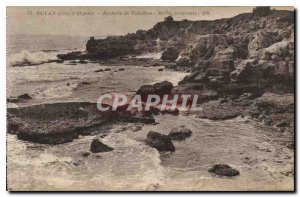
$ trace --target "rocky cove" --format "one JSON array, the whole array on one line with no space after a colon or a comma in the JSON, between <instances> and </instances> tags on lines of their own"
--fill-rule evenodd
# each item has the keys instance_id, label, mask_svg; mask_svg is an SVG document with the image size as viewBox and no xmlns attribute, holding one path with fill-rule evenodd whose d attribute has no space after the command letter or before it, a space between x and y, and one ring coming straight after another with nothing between
<instances>
[{"instance_id":1,"label":"rocky cove","mask_svg":"<svg viewBox=\"0 0 300 197\"><path fill-rule=\"evenodd\" d=\"M42 190L46 188L52 190L220 190L293 190L294 131L294 12L277 10L262 7L254 9L252 13L241 14L232 18L209 21L174 21L172 17L168 17L148 31L139 30L134 34L97 39L91 38L86 45L86 51L77 51L58 55L58 60L42 64L40 70L62 67L66 69L83 70L85 78L72 79L71 82L59 80L59 85L70 90L70 94L60 97L45 98L33 91L20 92L13 98L8 98L8 144L9 164L10 187L22 190ZM199 104L203 110L199 112L174 113L169 111L152 111L146 114L134 114L122 112L101 114L97 111L95 102L100 95L107 92L122 92L130 95L165 94L186 93L199 95ZM140 57L145 54L161 53L160 59ZM29 175L28 168L33 168L33 176ZM41 71L28 71L42 73ZM49 174L47 178L42 175Z\"/></svg>"}]
</instances>

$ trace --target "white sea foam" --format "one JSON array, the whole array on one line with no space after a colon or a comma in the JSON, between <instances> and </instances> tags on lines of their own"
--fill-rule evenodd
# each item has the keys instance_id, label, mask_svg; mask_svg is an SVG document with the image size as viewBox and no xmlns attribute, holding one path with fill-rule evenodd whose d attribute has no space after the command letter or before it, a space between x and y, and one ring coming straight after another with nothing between
<instances>
[{"instance_id":1,"label":"white sea foam","mask_svg":"<svg viewBox=\"0 0 300 197\"><path fill-rule=\"evenodd\" d=\"M146 53L148 54L144 54L134 57L137 58L143 58L156 59L160 59L162 54L163 53Z\"/></svg>"},{"instance_id":2,"label":"white sea foam","mask_svg":"<svg viewBox=\"0 0 300 197\"><path fill-rule=\"evenodd\" d=\"M32 64L45 62L46 61L57 59L56 56L58 54L51 52L41 52L43 51L35 52L31 52L27 50L23 50L22 52L10 55L8 58L8 66L13 66L19 64L32 63Z\"/></svg>"}]
</instances>

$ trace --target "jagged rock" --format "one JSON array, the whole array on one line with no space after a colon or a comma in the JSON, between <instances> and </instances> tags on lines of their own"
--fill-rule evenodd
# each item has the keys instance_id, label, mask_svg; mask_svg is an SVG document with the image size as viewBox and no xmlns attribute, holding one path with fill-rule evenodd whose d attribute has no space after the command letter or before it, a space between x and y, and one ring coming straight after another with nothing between
<instances>
[{"instance_id":1,"label":"jagged rock","mask_svg":"<svg viewBox=\"0 0 300 197\"><path fill-rule=\"evenodd\" d=\"M281 38L279 39L287 39L291 37L292 31L289 29L285 29L281 31L278 36Z\"/></svg>"},{"instance_id":2,"label":"jagged rock","mask_svg":"<svg viewBox=\"0 0 300 197\"><path fill-rule=\"evenodd\" d=\"M186 57L181 57L177 62L176 66L177 65L179 67L189 67L191 63L191 62L190 58Z\"/></svg>"},{"instance_id":3,"label":"jagged rock","mask_svg":"<svg viewBox=\"0 0 300 197\"><path fill-rule=\"evenodd\" d=\"M244 60L237 66L235 71L231 72L230 76L232 81L246 82L257 81L261 80L263 76L262 73L262 65L258 63L258 61L254 59L247 59L249 60Z\"/></svg>"},{"instance_id":4,"label":"jagged rock","mask_svg":"<svg viewBox=\"0 0 300 197\"><path fill-rule=\"evenodd\" d=\"M214 47L213 41L212 43L211 39L208 39L209 41L204 40L199 42L194 45L190 55L192 61L194 61L200 58L207 59L209 58L207 54L210 54L208 53L211 49L212 51ZM206 58L204 58L205 56Z\"/></svg>"},{"instance_id":5,"label":"jagged rock","mask_svg":"<svg viewBox=\"0 0 300 197\"><path fill-rule=\"evenodd\" d=\"M234 69L234 61L231 59L222 60L214 59L215 60L211 61L209 65L208 64L209 69L217 69L222 70L233 71Z\"/></svg>"},{"instance_id":6,"label":"jagged rock","mask_svg":"<svg viewBox=\"0 0 300 197\"><path fill-rule=\"evenodd\" d=\"M259 50L260 49L266 48L277 42L278 42L277 35L277 33L273 32L268 32L264 30L260 30L262 31L257 32L254 38L254 39L251 40L248 46L249 53L251 54Z\"/></svg>"},{"instance_id":7,"label":"jagged rock","mask_svg":"<svg viewBox=\"0 0 300 197\"><path fill-rule=\"evenodd\" d=\"M170 61L174 61L178 58L179 54L179 51L177 49L173 48L168 48L167 50L162 53L161 59L164 60Z\"/></svg>"},{"instance_id":8,"label":"jagged rock","mask_svg":"<svg viewBox=\"0 0 300 197\"><path fill-rule=\"evenodd\" d=\"M114 58L120 56L127 55L127 54L135 52L135 48L134 47L136 43L137 42L133 40L126 37L118 36L120 37L109 37L105 39L97 39L97 40L92 38L88 41L86 45L86 49L89 54L91 59L103 59Z\"/></svg>"},{"instance_id":9,"label":"jagged rock","mask_svg":"<svg viewBox=\"0 0 300 197\"><path fill-rule=\"evenodd\" d=\"M173 140L183 140L191 136L192 132L190 129L186 128L183 126L182 126L178 128L173 128L169 134L170 138Z\"/></svg>"},{"instance_id":10,"label":"jagged rock","mask_svg":"<svg viewBox=\"0 0 300 197\"><path fill-rule=\"evenodd\" d=\"M105 68L104 71L111 71L111 69L109 68Z\"/></svg>"},{"instance_id":11,"label":"jagged rock","mask_svg":"<svg viewBox=\"0 0 300 197\"><path fill-rule=\"evenodd\" d=\"M173 88L173 84L172 83L167 81L162 81L164 82L155 83L153 86L154 90L155 88L155 93L159 95L171 94Z\"/></svg>"},{"instance_id":12,"label":"jagged rock","mask_svg":"<svg viewBox=\"0 0 300 197\"><path fill-rule=\"evenodd\" d=\"M151 146L151 147L155 148L159 151L169 151L174 152L175 150L175 148L172 142L170 137L166 135L161 134L156 132L150 131L147 135L147 137L145 141L147 145Z\"/></svg>"},{"instance_id":13,"label":"jagged rock","mask_svg":"<svg viewBox=\"0 0 300 197\"><path fill-rule=\"evenodd\" d=\"M219 60L224 60L235 59L236 55L236 53L237 53L235 48L232 46L227 47L226 49L218 51L214 58L214 59Z\"/></svg>"},{"instance_id":14,"label":"jagged rock","mask_svg":"<svg viewBox=\"0 0 300 197\"><path fill-rule=\"evenodd\" d=\"M210 60L206 60L200 59L202 60L198 60L195 65L191 65L191 71L193 72L198 72L196 71L204 72L208 67L209 69L209 66L211 62Z\"/></svg>"},{"instance_id":15,"label":"jagged rock","mask_svg":"<svg viewBox=\"0 0 300 197\"><path fill-rule=\"evenodd\" d=\"M104 144L98 139L94 138L96 139L93 139L93 140L90 147L90 151L93 153L104 152L108 152L113 150L114 149Z\"/></svg>"},{"instance_id":16,"label":"jagged rock","mask_svg":"<svg viewBox=\"0 0 300 197\"><path fill-rule=\"evenodd\" d=\"M262 49L252 53L250 55L251 58L261 59L266 56L270 56L272 60L276 61L284 59L282 58L285 57L289 57L293 56L290 53L290 49L293 45L293 40L289 39L285 39L280 42L277 42L273 44L268 47ZM291 49L292 51L295 49Z\"/></svg>"},{"instance_id":17,"label":"jagged rock","mask_svg":"<svg viewBox=\"0 0 300 197\"><path fill-rule=\"evenodd\" d=\"M161 69L158 69L158 71L163 71L163 68L159 68Z\"/></svg>"},{"instance_id":18,"label":"jagged rock","mask_svg":"<svg viewBox=\"0 0 300 197\"><path fill-rule=\"evenodd\" d=\"M218 175L232 177L232 176L236 176L240 174L238 170L233 169L233 168L226 164L215 164L213 167L208 170L209 172L214 173Z\"/></svg>"}]
</instances>

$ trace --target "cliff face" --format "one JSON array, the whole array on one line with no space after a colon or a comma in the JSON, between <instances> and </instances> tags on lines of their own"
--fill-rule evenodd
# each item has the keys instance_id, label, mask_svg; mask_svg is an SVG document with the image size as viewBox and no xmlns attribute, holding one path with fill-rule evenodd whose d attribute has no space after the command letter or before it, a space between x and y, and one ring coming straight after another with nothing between
<instances>
[{"instance_id":1,"label":"cliff face","mask_svg":"<svg viewBox=\"0 0 300 197\"><path fill-rule=\"evenodd\" d=\"M86 52L93 54L98 54L100 59L103 57L114 57L134 53L158 52L163 51L170 47L176 48L182 57L188 57L194 65L199 59L209 59L220 58L218 52L225 50L227 48L231 48L236 58L246 59L252 56L256 56L257 51L268 47L275 43L287 38L293 39L294 31L294 12L289 11L269 10L264 7L259 9L254 9L253 13L246 13L230 18L211 21L190 21L186 20L180 21L173 21L173 19L167 17L165 21L157 23L152 29L145 31L139 30L134 34L128 34L124 36L116 36L97 40L93 39L89 40L86 46Z\"/></svg>"},{"instance_id":2,"label":"cliff face","mask_svg":"<svg viewBox=\"0 0 300 197\"><path fill-rule=\"evenodd\" d=\"M260 83L270 86L278 80L284 83L283 85L293 87L294 63L294 11L272 10L267 7L259 7L254 9L252 13L244 13L231 18L222 19L211 21L174 21L172 17L168 17L162 22L157 23L154 27L146 31L139 29L136 33L96 40L92 38L87 42L86 49L86 53L82 54L73 53L59 56L62 59L104 59L133 54L133 55L151 52L163 52L162 60L168 61L172 61L176 63L175 69L184 70L190 70L194 74L185 78L181 83L204 83L210 88L221 85L232 83Z\"/></svg>"}]
</instances>

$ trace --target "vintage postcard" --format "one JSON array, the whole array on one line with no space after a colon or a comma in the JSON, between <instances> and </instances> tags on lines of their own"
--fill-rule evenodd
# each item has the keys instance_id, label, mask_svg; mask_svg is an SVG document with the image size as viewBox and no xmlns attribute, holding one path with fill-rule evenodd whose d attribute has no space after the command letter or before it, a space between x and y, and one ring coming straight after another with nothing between
<instances>
[{"instance_id":1,"label":"vintage postcard","mask_svg":"<svg viewBox=\"0 0 300 197\"><path fill-rule=\"evenodd\" d=\"M295 103L294 99L295 65L295 12L293 7L7 7L7 191L294 191L295 184L294 163L294 131Z\"/></svg>"}]
</instances>

